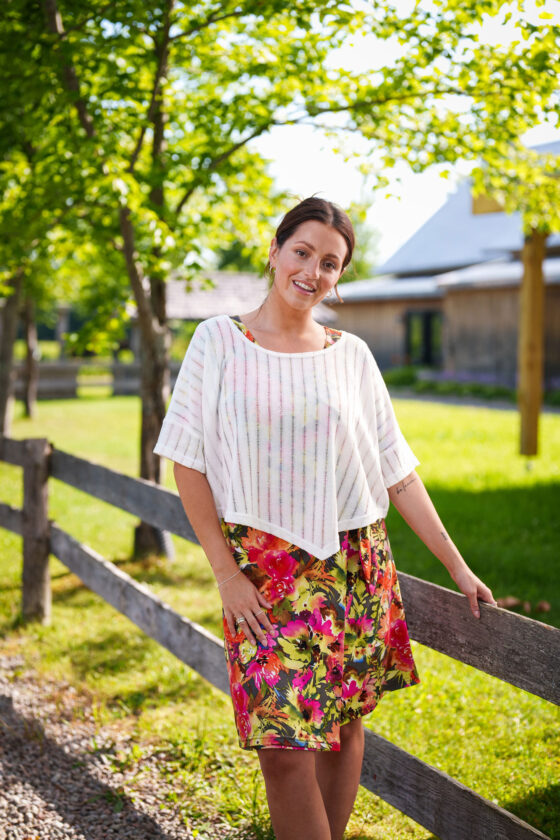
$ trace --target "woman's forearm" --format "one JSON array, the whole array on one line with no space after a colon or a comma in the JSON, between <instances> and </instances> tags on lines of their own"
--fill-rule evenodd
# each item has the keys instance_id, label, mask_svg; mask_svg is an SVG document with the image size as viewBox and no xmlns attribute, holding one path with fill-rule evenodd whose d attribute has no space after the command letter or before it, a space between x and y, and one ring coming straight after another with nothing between
<instances>
[{"instance_id":1,"label":"woman's forearm","mask_svg":"<svg viewBox=\"0 0 560 840\"><path fill-rule=\"evenodd\" d=\"M187 516L219 583L237 571L238 567L229 548L222 531L212 492L205 474L174 462L174 475L180 497Z\"/></svg>"},{"instance_id":2,"label":"woman's forearm","mask_svg":"<svg viewBox=\"0 0 560 840\"><path fill-rule=\"evenodd\" d=\"M444 565L452 576L465 565L465 561L448 534L437 512L419 475L414 470L404 479L388 489L390 501L395 507L411 528L428 548Z\"/></svg>"}]
</instances>

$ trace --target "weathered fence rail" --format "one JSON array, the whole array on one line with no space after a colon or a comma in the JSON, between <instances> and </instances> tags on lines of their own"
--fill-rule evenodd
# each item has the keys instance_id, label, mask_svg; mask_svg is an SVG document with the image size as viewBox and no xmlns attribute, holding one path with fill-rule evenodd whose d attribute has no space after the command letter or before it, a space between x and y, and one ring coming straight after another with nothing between
<instances>
[{"instance_id":1,"label":"weathered fence rail","mask_svg":"<svg viewBox=\"0 0 560 840\"><path fill-rule=\"evenodd\" d=\"M24 510L0 502L0 526L22 535L24 560L22 607L24 617L50 621L50 589L48 577L48 553L52 553L90 588L217 688L229 692L222 642L202 627L175 612L148 589L48 520L48 477L52 477L133 514L155 526L198 543L176 493L52 448L45 439L18 441L0 437L0 460L24 467ZM414 640L554 703L560 704L560 629L481 603L481 619L473 620L465 596L400 572L399 576L410 634ZM524 840L547 837L543 833L473 791L450 776L430 766L368 729L361 784L445 840Z\"/></svg>"}]
</instances>

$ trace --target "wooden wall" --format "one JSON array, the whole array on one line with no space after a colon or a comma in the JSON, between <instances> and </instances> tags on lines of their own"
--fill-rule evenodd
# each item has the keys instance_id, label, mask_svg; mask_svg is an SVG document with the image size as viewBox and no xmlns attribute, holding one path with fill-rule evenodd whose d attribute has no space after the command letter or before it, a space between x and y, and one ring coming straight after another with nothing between
<instances>
[{"instance_id":1,"label":"wooden wall","mask_svg":"<svg viewBox=\"0 0 560 840\"><path fill-rule=\"evenodd\" d=\"M380 368L385 369L406 364L405 349L405 314L409 311L434 311L441 305L441 301L431 298L412 298L408 299L349 302L335 305L337 317L335 328L352 332L364 339L372 351ZM344 288L342 287L341 295L344 299Z\"/></svg>"},{"instance_id":2,"label":"wooden wall","mask_svg":"<svg viewBox=\"0 0 560 840\"><path fill-rule=\"evenodd\" d=\"M495 377L500 383L514 387L516 383L519 287L503 287L488 289L449 289L443 301L444 322L443 329L443 354L445 371L478 374L483 378L487 376ZM560 287L548 285L545 294L545 381L560 377Z\"/></svg>"},{"instance_id":3,"label":"wooden wall","mask_svg":"<svg viewBox=\"0 0 560 840\"><path fill-rule=\"evenodd\" d=\"M474 375L493 376L503 384L514 386L517 364L518 288L511 287L487 289L448 289L443 302L444 321L443 326L443 349L444 369L452 373L470 373Z\"/></svg>"},{"instance_id":4,"label":"wooden wall","mask_svg":"<svg viewBox=\"0 0 560 840\"><path fill-rule=\"evenodd\" d=\"M518 286L496 288L446 289L444 299L424 298L413 298L352 302L332 305L338 318L334 327L357 334L367 342L382 370L405 364L405 313L441 309L443 313L442 353L444 370L456 374L471 374L483 381L495 379L499 383L514 387L516 380L517 352ZM560 380L560 285L547 285L545 299L545 379L547 383ZM340 291L344 299L344 287Z\"/></svg>"}]
</instances>

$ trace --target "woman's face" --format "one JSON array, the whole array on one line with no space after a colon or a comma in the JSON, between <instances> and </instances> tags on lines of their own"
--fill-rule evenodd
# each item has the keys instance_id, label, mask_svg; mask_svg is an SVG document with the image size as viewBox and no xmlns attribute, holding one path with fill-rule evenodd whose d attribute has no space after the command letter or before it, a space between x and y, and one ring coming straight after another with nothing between
<instances>
[{"instance_id":1,"label":"woman's face","mask_svg":"<svg viewBox=\"0 0 560 840\"><path fill-rule=\"evenodd\" d=\"M343 271L343 263L347 253L347 246L344 237L334 228L315 220L311 220L300 224L280 248L275 237L271 244L269 254L270 265L275 271L274 285L287 303L298 308L307 308L315 305L326 296L335 285Z\"/></svg>"}]
</instances>

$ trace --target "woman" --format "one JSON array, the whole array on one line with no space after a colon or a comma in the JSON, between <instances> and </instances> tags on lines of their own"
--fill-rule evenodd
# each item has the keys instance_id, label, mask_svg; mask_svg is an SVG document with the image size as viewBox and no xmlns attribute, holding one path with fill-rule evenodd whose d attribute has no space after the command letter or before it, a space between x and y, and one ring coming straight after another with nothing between
<instances>
[{"instance_id":1,"label":"woman","mask_svg":"<svg viewBox=\"0 0 560 840\"><path fill-rule=\"evenodd\" d=\"M479 617L478 599L495 604L491 591L473 574L446 532L415 468L419 463L400 432L385 385L367 344L354 334L320 326L312 317L312 307L332 293L352 257L354 234L350 220L336 204L310 197L293 208L283 219L270 246L267 270L273 282L262 306L241 316L216 316L199 324L189 345L155 451L173 460L176 483L187 515L213 569L222 599L226 657L240 746L258 750L276 840L341 840L353 806L360 778L364 739L361 718L374 709L383 692L418 684L398 582L384 521L390 501L445 567L468 600L474 617Z\"/></svg>"}]
</instances>

